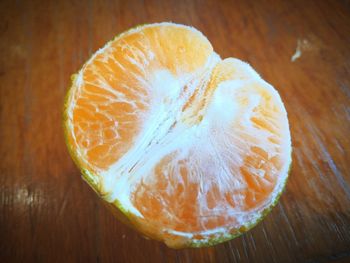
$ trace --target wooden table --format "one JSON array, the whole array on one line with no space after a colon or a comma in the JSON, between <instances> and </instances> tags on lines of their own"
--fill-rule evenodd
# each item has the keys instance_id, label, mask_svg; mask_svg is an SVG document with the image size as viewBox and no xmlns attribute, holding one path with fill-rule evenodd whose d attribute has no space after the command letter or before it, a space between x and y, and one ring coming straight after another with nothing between
<instances>
[{"instance_id":1,"label":"wooden table","mask_svg":"<svg viewBox=\"0 0 350 263\"><path fill-rule=\"evenodd\" d=\"M0 195L0 262L271 262L350 262L350 1L192 1L175 0L166 1L1 1L0 6ZM171 21L195 26L209 38L217 52L223 57L233 56L249 62L264 78L278 89L288 111L293 141L293 167L286 190L278 204L267 218L251 231L236 239L210 248L173 250L158 242L147 240L115 219L99 201L95 194L81 178L67 151L64 141L61 120L63 99L70 81L70 75L78 70L91 54L120 32L138 24L157 21Z\"/></svg>"}]
</instances>

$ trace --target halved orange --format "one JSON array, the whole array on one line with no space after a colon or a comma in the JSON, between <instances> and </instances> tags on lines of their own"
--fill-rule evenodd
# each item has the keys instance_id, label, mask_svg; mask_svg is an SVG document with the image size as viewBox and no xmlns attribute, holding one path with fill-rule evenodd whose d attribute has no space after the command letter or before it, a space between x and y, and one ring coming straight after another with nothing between
<instances>
[{"instance_id":1,"label":"halved orange","mask_svg":"<svg viewBox=\"0 0 350 263\"><path fill-rule=\"evenodd\" d=\"M222 59L216 54L207 38L194 28L171 23L160 23L140 26L121 34L95 53L74 77L65 103L64 114L64 126L67 144L72 156L83 173L83 177L102 198L110 204L127 222L147 236L164 241L169 247L196 247L216 244L232 238L250 229L265 215L276 202L285 184L291 162L291 140L286 110L277 91L262 79L248 64L233 58Z\"/></svg>"}]
</instances>

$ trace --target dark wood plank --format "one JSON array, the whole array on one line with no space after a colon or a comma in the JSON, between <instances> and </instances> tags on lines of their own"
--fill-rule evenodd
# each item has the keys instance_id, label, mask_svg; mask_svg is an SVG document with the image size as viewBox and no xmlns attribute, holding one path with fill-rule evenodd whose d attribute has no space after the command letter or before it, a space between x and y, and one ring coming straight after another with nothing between
<instances>
[{"instance_id":1,"label":"dark wood plank","mask_svg":"<svg viewBox=\"0 0 350 263\"><path fill-rule=\"evenodd\" d=\"M0 1L0 257L0 262L331 262L350 262L350 18L350 1L193 1L175 0L171 1ZM278 204L267 218L250 232L232 241L209 248L173 250L155 241L147 240L115 219L101 203L91 189L83 182L66 149L61 126L61 113L64 96L70 81L70 75L78 70L91 54L119 33L138 24L171 21L195 26L205 34L222 57L234 56L249 62L262 76L279 90L288 111L293 141L293 167L286 190ZM303 44L301 56L292 63L291 58L296 50L298 42Z\"/></svg>"}]
</instances>

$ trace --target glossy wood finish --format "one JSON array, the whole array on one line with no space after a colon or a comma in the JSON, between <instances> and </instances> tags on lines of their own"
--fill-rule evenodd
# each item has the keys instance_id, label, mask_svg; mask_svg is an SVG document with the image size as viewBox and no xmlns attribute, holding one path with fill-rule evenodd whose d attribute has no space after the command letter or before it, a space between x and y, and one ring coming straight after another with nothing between
<instances>
[{"instance_id":1,"label":"glossy wood finish","mask_svg":"<svg viewBox=\"0 0 350 263\"><path fill-rule=\"evenodd\" d=\"M0 204L0 262L322 262L335 261L350 262L350 22L350 1L192 1L175 0L168 1L0 1ZM91 54L120 32L138 24L160 21L171 21L193 25L205 34L222 57L234 56L249 62L262 76L279 90L288 111L293 141L293 166L289 181L281 200L268 217L253 230L232 241L209 248L197 249L173 250L160 243L147 240L115 219L99 201L93 191L83 182L66 149L61 124L61 111L64 97L70 82L70 75L78 70ZM291 59L299 43L302 54L293 63Z\"/></svg>"}]
</instances>

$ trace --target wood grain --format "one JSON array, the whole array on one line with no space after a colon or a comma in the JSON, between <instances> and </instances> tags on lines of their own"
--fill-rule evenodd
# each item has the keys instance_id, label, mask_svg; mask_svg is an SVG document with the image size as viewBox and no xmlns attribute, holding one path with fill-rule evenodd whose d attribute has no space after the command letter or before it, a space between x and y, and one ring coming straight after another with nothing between
<instances>
[{"instance_id":1,"label":"wood grain","mask_svg":"<svg viewBox=\"0 0 350 263\"><path fill-rule=\"evenodd\" d=\"M0 8L0 241L0 262L331 262L350 262L350 7L350 1L192 1L188 0L158 1L141 1L0 1ZM217 52L224 57L234 56L249 62L264 78L278 89L285 103L289 116L293 141L293 167L286 190L278 204L267 218L251 231L236 239L210 248L173 250L158 242L147 240L115 219L99 201L93 191L83 182L66 149L61 124L61 112L64 96L70 82L70 75L78 70L91 54L119 33L135 25L162 21L171 21L195 26L209 38ZM292 63L291 58L300 42L302 55Z\"/></svg>"}]
</instances>

